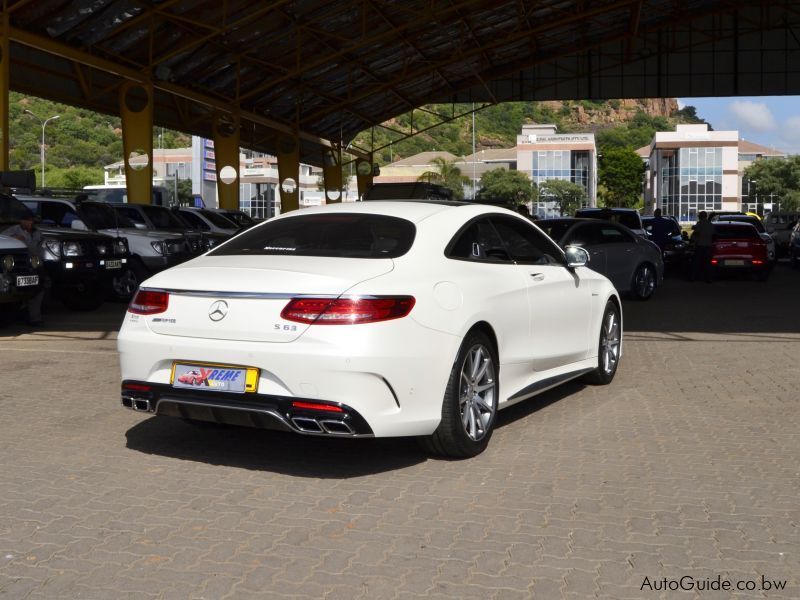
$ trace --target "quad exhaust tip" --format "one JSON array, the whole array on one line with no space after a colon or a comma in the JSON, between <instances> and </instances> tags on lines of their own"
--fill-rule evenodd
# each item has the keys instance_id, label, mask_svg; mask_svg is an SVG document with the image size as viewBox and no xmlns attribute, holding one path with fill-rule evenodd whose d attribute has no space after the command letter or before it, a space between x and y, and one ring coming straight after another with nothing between
<instances>
[{"instance_id":1,"label":"quad exhaust tip","mask_svg":"<svg viewBox=\"0 0 800 600\"><path fill-rule=\"evenodd\" d=\"M297 429L304 433L326 434L333 435L354 435L354 431L348 423L336 420L322 419L319 420L311 417L293 417L291 420Z\"/></svg>"}]
</instances>

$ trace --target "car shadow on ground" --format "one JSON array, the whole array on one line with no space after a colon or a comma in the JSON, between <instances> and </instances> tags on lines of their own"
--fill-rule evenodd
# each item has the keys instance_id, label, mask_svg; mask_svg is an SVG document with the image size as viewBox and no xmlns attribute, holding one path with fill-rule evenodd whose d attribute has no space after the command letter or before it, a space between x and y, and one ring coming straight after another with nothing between
<instances>
[{"instance_id":1,"label":"car shadow on ground","mask_svg":"<svg viewBox=\"0 0 800 600\"><path fill-rule=\"evenodd\" d=\"M425 461L428 457L413 438L359 439L339 439L302 435L287 432L255 429L244 427L207 424L194 425L172 417L152 417L129 429L126 434L128 448L139 452L210 464L260 471L271 471L299 477L345 479L405 468Z\"/></svg>"},{"instance_id":2,"label":"car shadow on ground","mask_svg":"<svg viewBox=\"0 0 800 600\"><path fill-rule=\"evenodd\" d=\"M345 479L411 467L427 460L449 460L428 455L413 438L353 439L316 437L285 432L209 424L192 424L173 417L151 417L126 431L127 448L144 453L209 464L261 471L270 471L299 477ZM497 416L496 428L502 428L531 416L538 411L583 389L583 384L570 382L501 411ZM500 443L494 440L489 445Z\"/></svg>"}]
</instances>

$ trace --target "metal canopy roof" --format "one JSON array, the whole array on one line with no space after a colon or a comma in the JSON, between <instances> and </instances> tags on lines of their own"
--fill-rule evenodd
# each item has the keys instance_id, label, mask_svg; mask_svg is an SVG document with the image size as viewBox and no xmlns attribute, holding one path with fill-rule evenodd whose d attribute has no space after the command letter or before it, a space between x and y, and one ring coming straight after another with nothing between
<instances>
[{"instance_id":1,"label":"metal canopy roof","mask_svg":"<svg viewBox=\"0 0 800 600\"><path fill-rule=\"evenodd\" d=\"M706 0L481 1L477 0L289 0L269 2L246 0L4 0L4 12L9 18L11 89L111 114L118 114L118 87L123 80L152 81L156 89L155 124L211 138L211 111L239 111L243 146L271 153L276 152L276 132L301 132L303 162L321 164L320 144L350 141L358 132L428 103L600 98L800 94L800 7L792 0L753 2Z\"/></svg>"}]
</instances>

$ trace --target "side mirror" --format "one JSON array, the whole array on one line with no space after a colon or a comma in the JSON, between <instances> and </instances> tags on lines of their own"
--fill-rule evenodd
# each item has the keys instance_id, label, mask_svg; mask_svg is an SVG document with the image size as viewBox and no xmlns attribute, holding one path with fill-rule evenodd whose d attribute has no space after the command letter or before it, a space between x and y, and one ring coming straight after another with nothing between
<instances>
[{"instance_id":1,"label":"side mirror","mask_svg":"<svg viewBox=\"0 0 800 600\"><path fill-rule=\"evenodd\" d=\"M567 263L567 268L572 269L587 265L590 259L588 252L584 248L577 246L566 246L565 252Z\"/></svg>"},{"instance_id":2,"label":"side mirror","mask_svg":"<svg viewBox=\"0 0 800 600\"><path fill-rule=\"evenodd\" d=\"M71 222L70 227L72 229L86 231L89 229L83 221L79 219L76 219Z\"/></svg>"}]
</instances>

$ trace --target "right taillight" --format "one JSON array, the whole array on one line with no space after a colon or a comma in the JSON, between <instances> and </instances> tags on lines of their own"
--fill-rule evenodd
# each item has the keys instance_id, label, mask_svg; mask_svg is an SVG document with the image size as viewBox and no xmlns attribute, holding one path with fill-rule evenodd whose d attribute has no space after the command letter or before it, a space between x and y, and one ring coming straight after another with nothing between
<instances>
[{"instance_id":1,"label":"right taillight","mask_svg":"<svg viewBox=\"0 0 800 600\"><path fill-rule=\"evenodd\" d=\"M146 315L158 314L167 311L169 299L169 295L166 291L155 290L139 289L130 303L128 311L135 314Z\"/></svg>"},{"instance_id":2,"label":"right taillight","mask_svg":"<svg viewBox=\"0 0 800 600\"><path fill-rule=\"evenodd\" d=\"M408 315L415 303L415 299L410 296L382 296L374 297L338 298L303 297L295 298L290 301L280 314L283 319L296 322L321 325L359 324L383 321L400 318Z\"/></svg>"}]
</instances>

